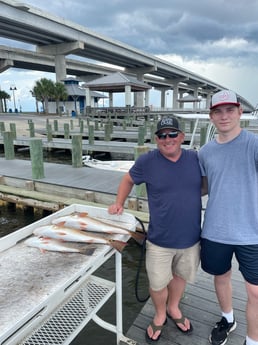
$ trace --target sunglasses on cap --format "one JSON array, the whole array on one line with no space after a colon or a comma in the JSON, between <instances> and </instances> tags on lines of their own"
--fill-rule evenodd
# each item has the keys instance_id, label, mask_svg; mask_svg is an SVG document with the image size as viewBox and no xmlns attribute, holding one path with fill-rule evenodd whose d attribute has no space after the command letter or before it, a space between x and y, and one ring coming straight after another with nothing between
<instances>
[{"instance_id":1,"label":"sunglasses on cap","mask_svg":"<svg viewBox=\"0 0 258 345\"><path fill-rule=\"evenodd\" d=\"M168 137L170 138L174 138L178 137L179 132L175 131L167 133L163 133L157 134L157 137L162 140L164 140Z\"/></svg>"}]
</instances>

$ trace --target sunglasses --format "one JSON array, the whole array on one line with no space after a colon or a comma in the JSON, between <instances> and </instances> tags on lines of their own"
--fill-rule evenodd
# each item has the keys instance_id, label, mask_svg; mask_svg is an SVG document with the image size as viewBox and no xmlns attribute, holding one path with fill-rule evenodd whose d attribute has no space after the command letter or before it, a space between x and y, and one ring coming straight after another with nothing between
<instances>
[{"instance_id":1,"label":"sunglasses","mask_svg":"<svg viewBox=\"0 0 258 345\"><path fill-rule=\"evenodd\" d=\"M157 137L162 140L164 140L168 137L170 138L174 138L178 137L179 132L175 131L173 132L165 133L157 134Z\"/></svg>"}]
</instances>

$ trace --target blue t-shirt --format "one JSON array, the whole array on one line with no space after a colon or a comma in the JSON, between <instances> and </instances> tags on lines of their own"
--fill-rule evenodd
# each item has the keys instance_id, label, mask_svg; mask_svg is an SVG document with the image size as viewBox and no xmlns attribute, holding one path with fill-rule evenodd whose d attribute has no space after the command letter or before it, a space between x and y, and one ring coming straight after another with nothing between
<instances>
[{"instance_id":1,"label":"blue t-shirt","mask_svg":"<svg viewBox=\"0 0 258 345\"><path fill-rule=\"evenodd\" d=\"M200 237L201 223L201 173L199 165L197 153L191 150L182 150L181 156L177 162L173 162L164 157L157 149L139 156L129 173L135 184L138 185L142 183L146 184L150 217L149 227L147 236L149 241L157 245L162 247L182 249L190 247L199 241Z\"/></svg>"},{"instance_id":2,"label":"blue t-shirt","mask_svg":"<svg viewBox=\"0 0 258 345\"><path fill-rule=\"evenodd\" d=\"M258 244L258 136L243 129L238 136L229 142L220 144L215 140L208 143L201 148L199 152L199 159L203 177L207 175L208 183L208 200L206 208L202 233L202 237L217 242L228 244L239 245Z\"/></svg>"}]
</instances>

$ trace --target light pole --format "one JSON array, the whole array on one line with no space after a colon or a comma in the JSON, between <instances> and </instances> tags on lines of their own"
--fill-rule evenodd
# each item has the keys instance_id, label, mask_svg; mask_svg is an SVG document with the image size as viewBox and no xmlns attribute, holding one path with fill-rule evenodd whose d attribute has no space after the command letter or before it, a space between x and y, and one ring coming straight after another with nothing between
<instances>
[{"instance_id":1,"label":"light pole","mask_svg":"<svg viewBox=\"0 0 258 345\"><path fill-rule=\"evenodd\" d=\"M16 86L14 86L12 87L11 85L10 90L12 91L13 95L13 99L14 109L14 113L16 111L16 107L15 96L15 91L17 90Z\"/></svg>"}]
</instances>

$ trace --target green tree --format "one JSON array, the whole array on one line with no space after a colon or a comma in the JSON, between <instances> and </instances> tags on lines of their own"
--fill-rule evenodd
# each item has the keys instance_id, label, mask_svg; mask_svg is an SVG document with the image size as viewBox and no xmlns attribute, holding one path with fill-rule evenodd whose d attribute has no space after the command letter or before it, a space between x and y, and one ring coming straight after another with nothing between
<instances>
[{"instance_id":1,"label":"green tree","mask_svg":"<svg viewBox=\"0 0 258 345\"><path fill-rule=\"evenodd\" d=\"M9 100L11 98L9 94L7 92L0 90L0 112L7 112L7 109L6 100Z\"/></svg>"},{"instance_id":2,"label":"green tree","mask_svg":"<svg viewBox=\"0 0 258 345\"><path fill-rule=\"evenodd\" d=\"M68 96L67 91L64 84L60 82L58 82L54 83L51 79L44 78L39 79L41 80L36 81L36 83L32 91L31 90L32 96L36 98L36 101L38 101L42 102L43 112L47 114L49 113L49 106L48 108L49 101L55 101L56 103L56 112L60 114L59 106L59 102L67 100Z\"/></svg>"},{"instance_id":3,"label":"green tree","mask_svg":"<svg viewBox=\"0 0 258 345\"><path fill-rule=\"evenodd\" d=\"M64 84L60 82L56 82L54 85L54 93L53 97L56 102L56 113L59 114L60 114L59 102L62 101L66 101L68 98L68 94L66 88Z\"/></svg>"},{"instance_id":4,"label":"green tree","mask_svg":"<svg viewBox=\"0 0 258 345\"><path fill-rule=\"evenodd\" d=\"M36 99L37 100L42 102L43 112L47 114L49 113L48 104L49 100L52 98L53 98L55 87L55 86L54 82L50 79L44 78L40 78L42 79L38 80L33 88L32 93Z\"/></svg>"}]
</instances>

